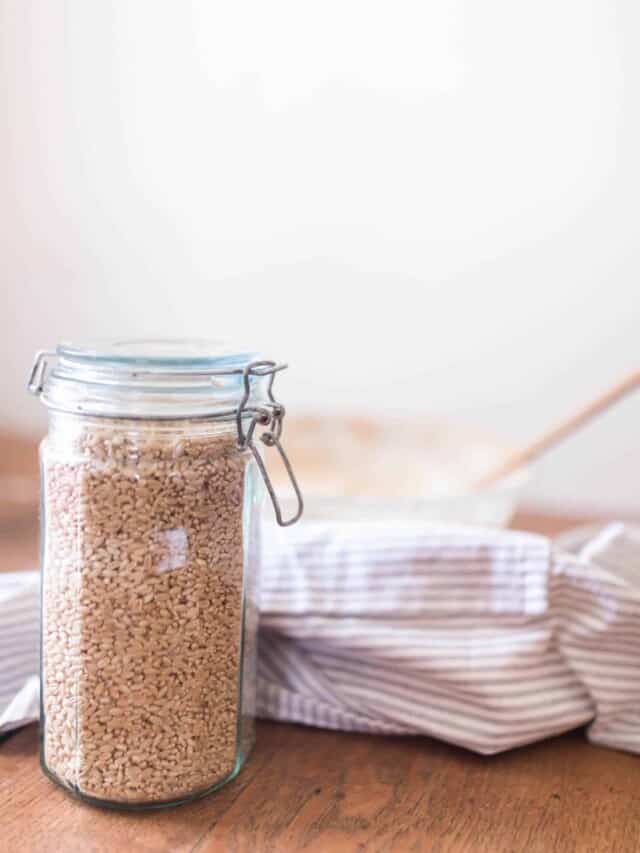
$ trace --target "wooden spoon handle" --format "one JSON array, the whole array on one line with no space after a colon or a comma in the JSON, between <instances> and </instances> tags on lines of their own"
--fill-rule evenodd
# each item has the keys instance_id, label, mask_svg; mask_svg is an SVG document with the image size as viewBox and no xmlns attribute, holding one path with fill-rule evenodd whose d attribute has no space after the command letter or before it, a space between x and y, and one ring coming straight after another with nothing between
<instances>
[{"instance_id":1,"label":"wooden spoon handle","mask_svg":"<svg viewBox=\"0 0 640 853\"><path fill-rule=\"evenodd\" d=\"M503 478L513 471L525 465L538 457L565 438L576 431L593 418L633 391L640 388L640 370L635 370L622 380L614 385L601 395L549 430L525 447L514 452L504 461L477 480L474 484L475 489L483 488Z\"/></svg>"}]
</instances>

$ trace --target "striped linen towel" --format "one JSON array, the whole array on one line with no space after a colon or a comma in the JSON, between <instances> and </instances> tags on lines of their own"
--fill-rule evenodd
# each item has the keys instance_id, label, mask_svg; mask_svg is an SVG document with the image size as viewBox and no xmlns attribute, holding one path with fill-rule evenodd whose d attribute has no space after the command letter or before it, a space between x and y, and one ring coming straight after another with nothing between
<instances>
[{"instance_id":1,"label":"striped linen towel","mask_svg":"<svg viewBox=\"0 0 640 853\"><path fill-rule=\"evenodd\" d=\"M4 732L37 718L39 711L38 680L39 652L39 577L37 572L0 573L0 733Z\"/></svg>"},{"instance_id":2,"label":"striped linen towel","mask_svg":"<svg viewBox=\"0 0 640 853\"><path fill-rule=\"evenodd\" d=\"M595 743L640 752L640 531L617 523L588 538L577 536L564 544L574 551L560 549L543 536L517 532L468 528L305 523L294 535L280 531L268 547L262 573L258 711L264 717L330 728L386 734L426 734L488 755L550 736L591 721L589 736Z\"/></svg>"},{"instance_id":3,"label":"striped linen towel","mask_svg":"<svg viewBox=\"0 0 640 853\"><path fill-rule=\"evenodd\" d=\"M535 534L438 526L398 525L388 526L305 522L292 529L274 531L265 551L262 573L258 711L261 716L330 728L385 734L426 734L490 755L591 722L589 737L597 743L640 753L640 529L618 524L565 537L557 544ZM37 717L37 572L0 576L0 732Z\"/></svg>"}]
</instances>

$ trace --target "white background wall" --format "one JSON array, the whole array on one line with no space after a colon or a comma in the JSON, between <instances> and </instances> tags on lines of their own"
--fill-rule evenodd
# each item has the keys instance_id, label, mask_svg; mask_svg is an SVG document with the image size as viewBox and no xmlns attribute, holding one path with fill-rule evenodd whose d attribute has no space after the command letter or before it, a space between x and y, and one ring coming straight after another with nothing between
<instances>
[{"instance_id":1,"label":"white background wall","mask_svg":"<svg viewBox=\"0 0 640 853\"><path fill-rule=\"evenodd\" d=\"M0 0L0 223L1 227L0 424L42 429L40 408L23 390L32 351L66 337L124 334L240 336L293 363L281 390L292 408L416 412L475 421L514 442L523 441L639 362L640 300L639 202L640 5L632 0L541 0L529 4L502 0L444 0L438 3L365 0L213 3L209 0ZM640 400L636 396L544 461L530 498L551 504L640 514Z\"/></svg>"}]
</instances>

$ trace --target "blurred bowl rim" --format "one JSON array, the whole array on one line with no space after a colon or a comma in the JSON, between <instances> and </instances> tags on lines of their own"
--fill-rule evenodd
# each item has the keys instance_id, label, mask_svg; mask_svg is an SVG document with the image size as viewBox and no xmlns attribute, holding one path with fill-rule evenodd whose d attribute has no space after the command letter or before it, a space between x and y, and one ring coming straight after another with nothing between
<instances>
[{"instance_id":1,"label":"blurred bowl rim","mask_svg":"<svg viewBox=\"0 0 640 853\"><path fill-rule=\"evenodd\" d=\"M525 466L517 469L489 486L469 491L438 495L375 496L359 495L321 495L311 491L305 492L304 482L300 483L304 499L316 506L330 506L340 502L351 506L368 507L393 506L399 508L403 507L430 506L476 501L487 498L513 495L516 499L516 494L522 492L531 481L533 476L532 466ZM278 496L283 501L295 500L291 495Z\"/></svg>"}]
</instances>

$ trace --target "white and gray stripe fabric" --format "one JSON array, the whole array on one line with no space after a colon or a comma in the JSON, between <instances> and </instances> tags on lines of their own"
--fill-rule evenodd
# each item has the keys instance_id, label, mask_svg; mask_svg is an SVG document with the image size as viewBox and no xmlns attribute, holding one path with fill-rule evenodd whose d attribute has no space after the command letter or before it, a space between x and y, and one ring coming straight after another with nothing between
<instances>
[{"instance_id":1,"label":"white and gray stripe fabric","mask_svg":"<svg viewBox=\"0 0 640 853\"><path fill-rule=\"evenodd\" d=\"M0 573L0 733L17 727L36 718L39 712L38 683L39 649L39 578L37 572Z\"/></svg>"},{"instance_id":2,"label":"white and gray stripe fabric","mask_svg":"<svg viewBox=\"0 0 640 853\"><path fill-rule=\"evenodd\" d=\"M594 743L640 753L640 527L613 523L597 532L591 529L564 537L559 544L578 553L578 560L557 555L553 580L554 613L557 621L556 634L560 650L594 701L596 712L594 721L589 729L589 738Z\"/></svg>"},{"instance_id":3,"label":"white and gray stripe fabric","mask_svg":"<svg viewBox=\"0 0 640 853\"><path fill-rule=\"evenodd\" d=\"M305 522L293 528L273 531L266 548L262 574L258 709L261 716L329 728L385 734L426 734L489 755L591 722L588 737L600 744L640 753L640 528L620 524L574 533L557 542L529 533L437 526ZM0 574L0 733L37 717L38 573Z\"/></svg>"},{"instance_id":4,"label":"white and gray stripe fabric","mask_svg":"<svg viewBox=\"0 0 640 853\"><path fill-rule=\"evenodd\" d=\"M588 735L596 743L640 752L640 532L620 523L564 543L576 553L556 547L545 537L520 532L441 527L305 523L294 533L280 530L267 548L262 575L258 709L261 716L322 727L386 734L426 734L488 755L554 735L593 720Z\"/></svg>"}]
</instances>

